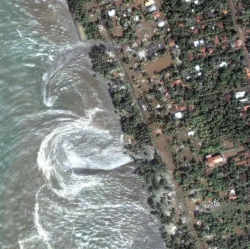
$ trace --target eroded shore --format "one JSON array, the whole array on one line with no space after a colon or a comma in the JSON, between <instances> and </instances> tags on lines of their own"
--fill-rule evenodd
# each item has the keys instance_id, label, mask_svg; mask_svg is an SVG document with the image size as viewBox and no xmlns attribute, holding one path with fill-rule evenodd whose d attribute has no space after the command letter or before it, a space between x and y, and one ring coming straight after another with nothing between
<instances>
[{"instance_id":1,"label":"eroded shore","mask_svg":"<svg viewBox=\"0 0 250 249\"><path fill-rule=\"evenodd\" d=\"M93 69L98 73L105 75L105 78L109 80L109 92L113 102L115 109L120 116L121 126L124 133L124 141L125 147L130 155L134 159L138 166L135 172L143 177L145 181L145 185L150 195L147 201L153 215L158 217L162 224L159 229L165 241L173 241L178 228L178 233L182 236L187 233L186 223L189 217L185 213L185 208L179 199L183 198L182 194L177 187L170 170L165 167L166 163L172 168L174 167L168 151L165 151L166 145L165 141L154 141L152 134L144 120L144 113L135 96L119 60L117 60L118 56L115 49L110 49L102 41L100 44L93 47L89 55L92 61ZM87 36L83 27L80 23L76 23L80 39L86 40ZM176 213L182 218L183 223L177 222ZM184 243L189 246L192 243L190 238Z\"/></svg>"},{"instance_id":2,"label":"eroded shore","mask_svg":"<svg viewBox=\"0 0 250 249\"><path fill-rule=\"evenodd\" d=\"M145 177L145 184L150 194L148 201L153 214L157 215L162 224L160 230L167 248L223 248L246 248L248 228L245 219L249 210L245 204L249 202L247 182L249 161L249 130L247 106L249 91L249 73L246 61L246 46L238 35L231 2L221 1L218 12L204 9L203 19L207 13L208 18L220 18L215 20L216 30L223 35L219 38L216 32L209 37L209 46L203 47L208 35L199 36L199 32L204 32L206 26L200 24L202 15L195 19L197 23L190 32L182 21L175 32L171 32L174 20L173 7L169 0L169 5L160 1L129 1L125 4L121 1L84 1L70 0L69 5L74 18L84 26L79 26L80 38L100 40L99 45L94 46L89 54L95 71L108 79L109 92L116 110L120 117L125 146L138 165L137 173ZM227 77L222 69L210 74L213 65L221 55L220 64L216 69L225 67L227 71L237 81L230 81L228 85L222 84ZM197 37L193 42L194 49L190 49L190 34ZM201 84L194 86L194 82L198 84L201 80L212 83L206 87ZM224 111L223 121L214 117L213 112L218 115ZM235 112L243 107L242 117ZM189 1L183 4L191 10ZM243 180L241 186L236 183L239 179ZM199 5L192 2L193 10ZM233 125L229 130L227 126L228 122ZM240 205L240 209L236 209L236 203ZM180 11L186 13L184 7ZM167 19L168 12L172 14ZM236 244L242 239L242 244ZM235 245L231 241L237 241ZM240 94L244 97L238 98ZM206 70L201 69L206 66Z\"/></svg>"}]
</instances>

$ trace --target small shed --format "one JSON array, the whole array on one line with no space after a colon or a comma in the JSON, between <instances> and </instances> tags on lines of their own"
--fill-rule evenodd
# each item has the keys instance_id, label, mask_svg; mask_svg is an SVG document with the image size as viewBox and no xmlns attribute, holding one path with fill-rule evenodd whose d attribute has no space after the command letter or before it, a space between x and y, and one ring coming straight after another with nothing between
<instances>
[{"instance_id":1,"label":"small shed","mask_svg":"<svg viewBox=\"0 0 250 249\"><path fill-rule=\"evenodd\" d=\"M149 0L145 1L145 6L148 7L149 7L155 4L155 1L153 0Z\"/></svg>"},{"instance_id":2,"label":"small shed","mask_svg":"<svg viewBox=\"0 0 250 249\"><path fill-rule=\"evenodd\" d=\"M235 93L235 98L237 99L246 97L245 96L246 92L244 91L239 91Z\"/></svg>"},{"instance_id":3,"label":"small shed","mask_svg":"<svg viewBox=\"0 0 250 249\"><path fill-rule=\"evenodd\" d=\"M227 161L226 160L221 154L217 155L208 155L206 158L206 165L210 168L212 169L218 166L219 165L223 164Z\"/></svg>"}]
</instances>

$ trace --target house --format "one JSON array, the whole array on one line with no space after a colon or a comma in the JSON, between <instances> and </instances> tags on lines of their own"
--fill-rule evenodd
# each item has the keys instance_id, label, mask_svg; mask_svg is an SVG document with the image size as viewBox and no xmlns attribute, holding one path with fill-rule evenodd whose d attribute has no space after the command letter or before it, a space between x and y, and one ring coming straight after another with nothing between
<instances>
[{"instance_id":1,"label":"house","mask_svg":"<svg viewBox=\"0 0 250 249\"><path fill-rule=\"evenodd\" d=\"M173 39L169 39L169 46L171 47L175 47L176 45L175 41Z\"/></svg>"},{"instance_id":2,"label":"house","mask_svg":"<svg viewBox=\"0 0 250 249\"><path fill-rule=\"evenodd\" d=\"M183 85L183 83L181 79L178 79L170 83L174 86L173 87L180 85Z\"/></svg>"},{"instance_id":3,"label":"house","mask_svg":"<svg viewBox=\"0 0 250 249\"><path fill-rule=\"evenodd\" d=\"M250 162L250 158L247 158L247 159L240 161L238 161L236 162L237 166L248 166L249 168Z\"/></svg>"},{"instance_id":4,"label":"house","mask_svg":"<svg viewBox=\"0 0 250 249\"><path fill-rule=\"evenodd\" d=\"M200 40L195 40L193 43L195 47L198 47L204 45L204 40L202 39Z\"/></svg>"},{"instance_id":5,"label":"house","mask_svg":"<svg viewBox=\"0 0 250 249\"><path fill-rule=\"evenodd\" d=\"M109 18L110 17L114 17L116 14L116 10L114 9L112 9L108 11Z\"/></svg>"},{"instance_id":6,"label":"house","mask_svg":"<svg viewBox=\"0 0 250 249\"><path fill-rule=\"evenodd\" d=\"M214 39L214 42L217 47L220 43L219 37L216 35Z\"/></svg>"},{"instance_id":7,"label":"house","mask_svg":"<svg viewBox=\"0 0 250 249\"><path fill-rule=\"evenodd\" d=\"M245 68L247 76L247 79L250 79L250 69L249 68Z\"/></svg>"},{"instance_id":8,"label":"house","mask_svg":"<svg viewBox=\"0 0 250 249\"><path fill-rule=\"evenodd\" d=\"M155 1L153 0L148 0L145 2L145 6L148 7L149 7L155 4Z\"/></svg>"},{"instance_id":9,"label":"house","mask_svg":"<svg viewBox=\"0 0 250 249\"><path fill-rule=\"evenodd\" d=\"M138 56L140 60L142 60L146 59L147 54L145 49L138 51Z\"/></svg>"},{"instance_id":10,"label":"house","mask_svg":"<svg viewBox=\"0 0 250 249\"><path fill-rule=\"evenodd\" d=\"M234 160L237 166L244 166L249 167L250 165L250 151L247 151L243 152L244 153L238 155Z\"/></svg>"},{"instance_id":11,"label":"house","mask_svg":"<svg viewBox=\"0 0 250 249\"><path fill-rule=\"evenodd\" d=\"M199 65L196 65L195 68L196 71L200 71L201 69Z\"/></svg>"},{"instance_id":12,"label":"house","mask_svg":"<svg viewBox=\"0 0 250 249\"><path fill-rule=\"evenodd\" d=\"M235 41L235 47L237 48L241 48L243 46L244 42L241 40L239 39Z\"/></svg>"},{"instance_id":13,"label":"house","mask_svg":"<svg viewBox=\"0 0 250 249\"><path fill-rule=\"evenodd\" d=\"M98 25L98 28L99 32L104 32L105 31L105 27L102 25Z\"/></svg>"},{"instance_id":14,"label":"house","mask_svg":"<svg viewBox=\"0 0 250 249\"><path fill-rule=\"evenodd\" d=\"M164 134L163 133L162 129L158 128L157 127L154 131L153 129L153 133L157 136Z\"/></svg>"},{"instance_id":15,"label":"house","mask_svg":"<svg viewBox=\"0 0 250 249\"><path fill-rule=\"evenodd\" d=\"M166 22L162 20L163 21L159 21L157 25L160 29L161 28L165 26L166 24Z\"/></svg>"},{"instance_id":16,"label":"house","mask_svg":"<svg viewBox=\"0 0 250 249\"><path fill-rule=\"evenodd\" d=\"M244 112L248 112L249 109L250 111L250 105L246 105L248 106L244 106L243 109Z\"/></svg>"},{"instance_id":17,"label":"house","mask_svg":"<svg viewBox=\"0 0 250 249\"><path fill-rule=\"evenodd\" d=\"M113 28L112 33L112 35L115 37L123 37L123 30L122 26L118 25L117 25Z\"/></svg>"},{"instance_id":18,"label":"house","mask_svg":"<svg viewBox=\"0 0 250 249\"><path fill-rule=\"evenodd\" d=\"M213 54L214 53L214 49L212 48L208 48L208 51L209 55Z\"/></svg>"},{"instance_id":19,"label":"house","mask_svg":"<svg viewBox=\"0 0 250 249\"><path fill-rule=\"evenodd\" d=\"M153 13L154 20L156 20L162 17L163 14L159 11L157 11Z\"/></svg>"},{"instance_id":20,"label":"house","mask_svg":"<svg viewBox=\"0 0 250 249\"><path fill-rule=\"evenodd\" d=\"M151 5L151 6L147 8L148 12L151 13L157 10L157 9L156 5Z\"/></svg>"},{"instance_id":21,"label":"house","mask_svg":"<svg viewBox=\"0 0 250 249\"><path fill-rule=\"evenodd\" d=\"M195 133L195 131L193 130L189 131L188 131L187 135L188 133L188 136L193 136Z\"/></svg>"},{"instance_id":22,"label":"house","mask_svg":"<svg viewBox=\"0 0 250 249\"><path fill-rule=\"evenodd\" d=\"M243 107L240 115L241 115L243 119L246 119L250 112L250 105L247 105Z\"/></svg>"},{"instance_id":23,"label":"house","mask_svg":"<svg viewBox=\"0 0 250 249\"><path fill-rule=\"evenodd\" d=\"M174 115L176 119L182 119L184 115L182 112L176 112Z\"/></svg>"},{"instance_id":24,"label":"house","mask_svg":"<svg viewBox=\"0 0 250 249\"><path fill-rule=\"evenodd\" d=\"M116 7L120 7L122 4L122 0L115 0L115 3Z\"/></svg>"},{"instance_id":25,"label":"house","mask_svg":"<svg viewBox=\"0 0 250 249\"><path fill-rule=\"evenodd\" d=\"M196 17L196 22L199 23L201 22L201 17L202 16L198 15Z\"/></svg>"},{"instance_id":26,"label":"house","mask_svg":"<svg viewBox=\"0 0 250 249\"><path fill-rule=\"evenodd\" d=\"M220 68L225 67L228 65L227 62L223 61L224 62L221 62L219 66Z\"/></svg>"},{"instance_id":27,"label":"house","mask_svg":"<svg viewBox=\"0 0 250 249\"><path fill-rule=\"evenodd\" d=\"M228 13L228 10L227 9L223 9L222 13L225 15L229 14Z\"/></svg>"},{"instance_id":28,"label":"house","mask_svg":"<svg viewBox=\"0 0 250 249\"><path fill-rule=\"evenodd\" d=\"M229 200L236 200L237 199L237 195L236 194L235 189L231 189L229 193Z\"/></svg>"},{"instance_id":29,"label":"house","mask_svg":"<svg viewBox=\"0 0 250 249\"><path fill-rule=\"evenodd\" d=\"M147 56L149 59L156 55L158 55L156 54L162 51L165 51L165 44L163 43L157 43L155 44L153 43L149 45L147 49Z\"/></svg>"},{"instance_id":30,"label":"house","mask_svg":"<svg viewBox=\"0 0 250 249\"><path fill-rule=\"evenodd\" d=\"M135 17L134 15L134 20L135 22L139 22L140 20L140 16L136 15Z\"/></svg>"},{"instance_id":31,"label":"house","mask_svg":"<svg viewBox=\"0 0 250 249\"><path fill-rule=\"evenodd\" d=\"M219 154L220 155L208 155L206 158L206 165L211 169L213 169L219 165L224 164L226 161L227 160L223 157L225 156L223 156Z\"/></svg>"},{"instance_id":32,"label":"house","mask_svg":"<svg viewBox=\"0 0 250 249\"><path fill-rule=\"evenodd\" d=\"M239 91L235 93L235 98L237 99L246 97L245 96L246 92L244 91Z\"/></svg>"},{"instance_id":33,"label":"house","mask_svg":"<svg viewBox=\"0 0 250 249\"><path fill-rule=\"evenodd\" d=\"M247 97L245 98L243 98L239 100L242 104L243 103L249 102L249 98Z\"/></svg>"},{"instance_id":34,"label":"house","mask_svg":"<svg viewBox=\"0 0 250 249\"><path fill-rule=\"evenodd\" d=\"M183 105L174 105L173 108L174 112L183 112L187 110L187 106Z\"/></svg>"},{"instance_id":35,"label":"house","mask_svg":"<svg viewBox=\"0 0 250 249\"><path fill-rule=\"evenodd\" d=\"M170 95L168 91L165 92L165 97L168 98L170 97Z\"/></svg>"}]
</instances>

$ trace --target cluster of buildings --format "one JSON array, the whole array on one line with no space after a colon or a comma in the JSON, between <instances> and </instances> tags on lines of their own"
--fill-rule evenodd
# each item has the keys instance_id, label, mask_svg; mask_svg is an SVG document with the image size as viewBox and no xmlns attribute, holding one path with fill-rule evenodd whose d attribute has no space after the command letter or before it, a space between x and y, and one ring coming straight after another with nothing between
<instances>
[{"instance_id":1,"label":"cluster of buildings","mask_svg":"<svg viewBox=\"0 0 250 249\"><path fill-rule=\"evenodd\" d=\"M244 120L248 120L250 108L250 88L243 81L244 85L231 84L235 79L232 72L239 73L241 80L242 58L238 55L244 46L244 41L237 36L228 22L231 17L227 8L215 9L211 8L205 13L196 14L194 8L190 10L193 15L188 17L186 22L178 18L175 23L171 16L166 16L166 12L162 7L162 0L133 0L129 1L115 0L95 0L98 7L89 9L92 17L99 14L100 18L93 18L98 24L99 30L102 36L113 41L116 48L116 54L110 53L110 60L115 60L117 55L133 87L135 96L151 126L156 137L165 137L164 126L168 126L170 122L177 124L184 124L181 126L175 125L175 129L181 133L185 132L188 139L200 142L196 130L185 126L185 118L190 113L198 112L193 100L203 94L211 94L216 91L221 91L221 98L225 97L229 103L233 98L239 105L239 114ZM234 147L200 157L206 168L206 177L215 169L226 164L232 159L237 167L250 166L250 154L246 147L240 146L238 148ZM233 201L238 200L238 193L234 187L228 189L228 200ZM200 6L200 0L182 0L191 6ZM250 69L245 65L242 71L246 76L246 80L250 81ZM115 70L110 73L124 81L124 74ZM134 138L129 136L129 144L133 144ZM171 121L166 121L165 116L170 116ZM228 81L227 86L221 83ZM231 79L225 74L226 70ZM189 93L188 97L184 96Z\"/></svg>"},{"instance_id":2,"label":"cluster of buildings","mask_svg":"<svg viewBox=\"0 0 250 249\"><path fill-rule=\"evenodd\" d=\"M112 37L119 46L119 53L125 64L125 68L133 84L137 98L141 101L140 103L144 111L151 112L152 109L159 112L167 106L167 110L176 120L180 120L184 118L186 112L192 112L196 107L192 105L188 105L183 101L177 103L170 93L168 85L172 88L181 87L185 89L191 88L184 80L188 82L192 75L186 75L183 79L183 74L178 75L178 65L183 63L181 54L187 54L194 73L196 78L201 77L204 73L204 66L198 63L196 64L192 63L195 59L196 54L191 54L184 51L182 46L177 46L182 40L174 40L171 34L171 30L172 26L168 24L168 19L161 7L161 0L136 0L125 3L120 0L113 1L109 0L103 0L98 3L102 6L103 12L107 14L108 21L107 22L108 29ZM231 49L241 49L244 44L242 40L233 38L232 42L224 33L221 37L216 35L208 41L207 38L192 39L192 45L194 49L200 56L205 58L216 55L216 47L221 47L225 50L229 45ZM235 90L234 96L242 105L239 115L245 118L249 113L250 108L249 89L243 90ZM206 156L206 165L210 170L227 162L227 157L222 154L215 154ZM196 36L208 27L201 14L193 17L197 24L190 25L190 33ZM218 21L209 26L213 30L223 30L225 26L224 22ZM218 64L216 68L221 69L225 68L230 71L229 66L230 62L225 60L218 60ZM177 22L177 27L184 30L187 28L187 23ZM216 13L212 11L207 14L208 18L217 18ZM194 136L196 131L188 129L187 136ZM228 9L222 9L222 15L228 18ZM200 4L198 0L194 1L186 0L187 3L192 3L198 6ZM248 79L250 79L249 69L245 67L246 73ZM161 95L160 100L153 97L154 93ZM101 32L107 28L101 25L99 27ZM158 128L162 133L162 129Z\"/></svg>"}]
</instances>

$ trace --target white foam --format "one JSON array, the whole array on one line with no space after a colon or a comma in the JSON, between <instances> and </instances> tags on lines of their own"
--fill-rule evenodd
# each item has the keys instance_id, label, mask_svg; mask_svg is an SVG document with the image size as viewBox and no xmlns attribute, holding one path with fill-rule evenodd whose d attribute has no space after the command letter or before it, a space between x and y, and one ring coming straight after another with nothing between
<instances>
[{"instance_id":1,"label":"white foam","mask_svg":"<svg viewBox=\"0 0 250 249\"><path fill-rule=\"evenodd\" d=\"M36 201L34 211L34 221L35 227L39 235L46 244L48 249L52 249L52 248L49 242L50 238L49 233L45 230L40 222L39 209L39 201L38 199L40 191L46 186L44 184L38 191L36 194Z\"/></svg>"},{"instance_id":2,"label":"white foam","mask_svg":"<svg viewBox=\"0 0 250 249\"><path fill-rule=\"evenodd\" d=\"M20 30L16 29L18 30L16 30L20 38L23 38L23 36Z\"/></svg>"},{"instance_id":3,"label":"white foam","mask_svg":"<svg viewBox=\"0 0 250 249\"><path fill-rule=\"evenodd\" d=\"M120 141L120 137L114 138L109 131L92 126L93 119L95 118L96 113L100 112L101 108L95 108L89 111L88 111L85 118L72 119L72 121L63 122L43 139L40 146L37 157L37 163L39 168L49 183L50 183L55 179L62 189L66 188L70 181L63 176L68 171L74 168L83 168L98 169L111 170L127 163L131 161L131 159L128 155L124 154L122 145Z\"/></svg>"},{"instance_id":4,"label":"white foam","mask_svg":"<svg viewBox=\"0 0 250 249\"><path fill-rule=\"evenodd\" d=\"M52 249L52 247L49 242L50 238L50 237L49 233L45 230L41 223L40 219L39 210L40 210L39 203L39 195L46 185L42 185L36 193L35 198L35 204L33 216L34 224L35 230L36 228L36 233L33 232L31 235L23 239L18 241L19 248L22 249L36 248L36 245L39 244L44 243L47 247L47 249Z\"/></svg>"}]
</instances>

